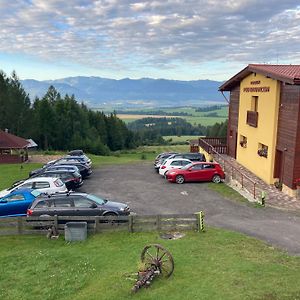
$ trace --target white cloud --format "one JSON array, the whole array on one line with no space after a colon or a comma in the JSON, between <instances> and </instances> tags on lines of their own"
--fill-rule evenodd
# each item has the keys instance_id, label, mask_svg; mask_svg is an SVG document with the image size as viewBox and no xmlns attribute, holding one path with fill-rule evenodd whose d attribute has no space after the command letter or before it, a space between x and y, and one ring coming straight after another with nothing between
<instances>
[{"instance_id":1,"label":"white cloud","mask_svg":"<svg viewBox=\"0 0 300 300\"><path fill-rule=\"evenodd\" d=\"M1 0L0 5L1 20L0 35L0 52L32 55L50 61L68 61L95 68L128 71L148 66L154 69L167 70L180 64L200 65L210 61L246 65L255 62L274 62L281 58L292 63L300 63L300 52L298 45L300 34L300 8L298 1L290 0L283 1L271 0L264 2L253 0L236 1L232 0L166 0L162 1L106 0L93 1L83 0L64 1L60 0L18 0L12 1Z\"/></svg>"}]
</instances>

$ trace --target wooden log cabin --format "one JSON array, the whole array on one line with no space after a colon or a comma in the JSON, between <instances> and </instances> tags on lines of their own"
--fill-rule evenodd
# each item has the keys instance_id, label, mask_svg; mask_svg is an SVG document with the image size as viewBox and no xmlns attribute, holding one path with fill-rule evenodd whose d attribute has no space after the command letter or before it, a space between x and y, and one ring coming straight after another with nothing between
<instances>
[{"instance_id":1,"label":"wooden log cabin","mask_svg":"<svg viewBox=\"0 0 300 300\"><path fill-rule=\"evenodd\" d=\"M283 191L291 196L295 196L297 187L300 183L300 65L280 65L250 64L226 82L218 89L222 92L230 91L229 119L227 137L228 154L233 157L242 165L269 184L276 184L281 187Z\"/></svg>"},{"instance_id":2,"label":"wooden log cabin","mask_svg":"<svg viewBox=\"0 0 300 300\"><path fill-rule=\"evenodd\" d=\"M28 148L29 143L27 140L9 133L5 131L0 130L0 164L3 163L22 163L28 160Z\"/></svg>"}]
</instances>

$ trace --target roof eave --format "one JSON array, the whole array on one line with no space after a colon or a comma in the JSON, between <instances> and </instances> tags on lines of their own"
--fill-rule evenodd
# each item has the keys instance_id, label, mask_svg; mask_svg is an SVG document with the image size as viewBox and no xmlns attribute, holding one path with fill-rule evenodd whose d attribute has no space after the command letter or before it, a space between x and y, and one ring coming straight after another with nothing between
<instances>
[{"instance_id":1,"label":"roof eave","mask_svg":"<svg viewBox=\"0 0 300 300\"><path fill-rule=\"evenodd\" d=\"M219 91L230 91L234 86L238 85L241 81L243 79L247 76L252 73L258 73L267 77L293 85L296 84L300 84L300 78L295 78L283 76L266 71L260 69L253 65L248 65L248 66L235 75L219 87Z\"/></svg>"}]
</instances>

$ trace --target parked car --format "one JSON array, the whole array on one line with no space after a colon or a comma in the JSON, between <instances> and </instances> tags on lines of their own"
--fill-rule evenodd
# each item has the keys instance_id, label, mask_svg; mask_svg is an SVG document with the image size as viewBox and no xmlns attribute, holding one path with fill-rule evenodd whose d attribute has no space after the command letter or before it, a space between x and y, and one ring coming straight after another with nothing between
<instances>
[{"instance_id":1,"label":"parked car","mask_svg":"<svg viewBox=\"0 0 300 300\"><path fill-rule=\"evenodd\" d=\"M53 177L60 178L65 184L68 190L74 190L82 186L83 182L82 177L79 172L71 170L62 169L58 170L54 170L50 169L46 170L42 173L32 176L32 178L37 177Z\"/></svg>"},{"instance_id":2,"label":"parked car","mask_svg":"<svg viewBox=\"0 0 300 300\"><path fill-rule=\"evenodd\" d=\"M69 151L68 155L75 156L79 156L84 155L84 151L79 149L75 149L77 150L73 150Z\"/></svg>"},{"instance_id":3,"label":"parked car","mask_svg":"<svg viewBox=\"0 0 300 300\"><path fill-rule=\"evenodd\" d=\"M92 164L92 162L90 158L89 158L84 154L82 155L68 155L63 158L66 159L78 159L79 161L84 163L88 165L89 166L93 165Z\"/></svg>"},{"instance_id":4,"label":"parked car","mask_svg":"<svg viewBox=\"0 0 300 300\"><path fill-rule=\"evenodd\" d=\"M19 181L13 184L10 188L0 191L0 197L3 197L16 190L26 188L37 190L44 193L48 193L65 192L67 191L66 185L58 178L40 177L35 177L37 178L32 178L24 180Z\"/></svg>"},{"instance_id":5,"label":"parked car","mask_svg":"<svg viewBox=\"0 0 300 300\"><path fill-rule=\"evenodd\" d=\"M49 197L41 195L35 199L35 200L27 211L27 216L52 216L56 215L61 216L126 216L130 214L130 208L125 204L117 202L113 202L105 199L100 198L94 195L83 193L74 193L54 194Z\"/></svg>"},{"instance_id":6,"label":"parked car","mask_svg":"<svg viewBox=\"0 0 300 300\"><path fill-rule=\"evenodd\" d=\"M37 196L41 194L42 193L37 190L25 189L19 189L1 198L0 199L0 217L2 217L21 216L26 215L28 207L29 207Z\"/></svg>"},{"instance_id":7,"label":"parked car","mask_svg":"<svg viewBox=\"0 0 300 300\"><path fill-rule=\"evenodd\" d=\"M29 172L29 177L31 177L44 172L46 171L53 170L67 170L80 173L80 172L77 166L73 165L50 165L48 166L46 165L41 168L33 170Z\"/></svg>"},{"instance_id":8,"label":"parked car","mask_svg":"<svg viewBox=\"0 0 300 300\"><path fill-rule=\"evenodd\" d=\"M171 170L166 173L166 179L171 182L175 182L181 184L185 182L207 181L211 181L215 183L220 183L224 178L225 180L225 175L221 167L218 163L208 162L195 162L185 166L180 169L175 169Z\"/></svg>"},{"instance_id":9,"label":"parked car","mask_svg":"<svg viewBox=\"0 0 300 300\"><path fill-rule=\"evenodd\" d=\"M52 167L57 166L68 165L72 165L78 167L79 171L82 176L83 180L92 174L92 169L86 165L81 163L77 160L72 159L74 160L72 160L60 160L51 165Z\"/></svg>"},{"instance_id":10,"label":"parked car","mask_svg":"<svg viewBox=\"0 0 300 300\"><path fill-rule=\"evenodd\" d=\"M65 156L56 160L50 161L45 165L51 165L60 163L61 161L66 162L71 161L69 162L77 161L82 164L87 166L87 167L91 168L92 163L90 159L84 155L82 156L72 156L66 155L68 156Z\"/></svg>"},{"instance_id":11,"label":"parked car","mask_svg":"<svg viewBox=\"0 0 300 300\"><path fill-rule=\"evenodd\" d=\"M167 173L166 172L172 169L182 168L184 166L191 163L191 161L187 159L179 158L175 158L173 159L169 159L164 161L164 163L160 166L159 170L159 174L163 176Z\"/></svg>"},{"instance_id":12,"label":"parked car","mask_svg":"<svg viewBox=\"0 0 300 300\"><path fill-rule=\"evenodd\" d=\"M196 152L190 152L186 153L180 153L174 154L171 156L166 159L180 158L183 158L188 159L192 161L206 162L206 159L204 154Z\"/></svg>"},{"instance_id":13,"label":"parked car","mask_svg":"<svg viewBox=\"0 0 300 300\"><path fill-rule=\"evenodd\" d=\"M157 156L154 162L154 167L157 172L159 172L159 169L161 165L164 161L166 159L170 157L171 155L176 154L178 153L175 152L165 152L167 153L162 153Z\"/></svg>"}]
</instances>

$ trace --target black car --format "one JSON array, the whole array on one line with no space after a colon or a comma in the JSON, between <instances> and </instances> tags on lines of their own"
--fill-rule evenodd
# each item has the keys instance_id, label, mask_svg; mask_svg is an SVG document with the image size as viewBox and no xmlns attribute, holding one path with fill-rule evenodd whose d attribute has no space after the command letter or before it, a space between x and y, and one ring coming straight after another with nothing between
<instances>
[{"instance_id":1,"label":"black car","mask_svg":"<svg viewBox=\"0 0 300 300\"><path fill-rule=\"evenodd\" d=\"M77 193L59 193L48 196L42 194L36 198L32 204L27 211L27 216L52 216L56 215L61 216L126 216L130 214L130 208L125 204L117 202L113 202L105 199L102 199L94 195L83 193Z\"/></svg>"},{"instance_id":2,"label":"black car","mask_svg":"<svg viewBox=\"0 0 300 300\"><path fill-rule=\"evenodd\" d=\"M68 190L74 190L78 188L83 185L82 177L79 172L71 170L61 169L59 170L45 170L45 171L32 176L32 178L37 177L53 177L60 178L65 184Z\"/></svg>"},{"instance_id":3,"label":"black car","mask_svg":"<svg viewBox=\"0 0 300 300\"><path fill-rule=\"evenodd\" d=\"M88 166L86 167L91 167L92 164L90 159L85 156L67 156L69 155L65 156L56 160L51 161L46 164L46 165L50 165L59 164L61 162L66 162L70 161L70 165L71 164L72 164L71 162L76 161L82 164Z\"/></svg>"},{"instance_id":4,"label":"black car","mask_svg":"<svg viewBox=\"0 0 300 300\"><path fill-rule=\"evenodd\" d=\"M53 170L68 170L74 172L80 172L77 166L71 165L46 165L41 168L33 170L29 172L29 177L31 177L44 172L46 171Z\"/></svg>"},{"instance_id":5,"label":"black car","mask_svg":"<svg viewBox=\"0 0 300 300\"><path fill-rule=\"evenodd\" d=\"M92 174L92 170L91 167L90 167L85 164L80 163L78 160L74 160L75 159L71 160L60 160L51 165L51 166L55 166L72 165L78 167L79 171L82 176L83 180Z\"/></svg>"},{"instance_id":6,"label":"black car","mask_svg":"<svg viewBox=\"0 0 300 300\"><path fill-rule=\"evenodd\" d=\"M187 153L182 153L174 154L168 157L168 159L179 158L183 158L188 159L192 161L206 162L206 159L204 154L196 152L189 152Z\"/></svg>"},{"instance_id":7,"label":"black car","mask_svg":"<svg viewBox=\"0 0 300 300\"><path fill-rule=\"evenodd\" d=\"M68 154L68 155L73 156L79 156L84 155L84 154L83 150L77 149L75 150L71 150Z\"/></svg>"}]
</instances>

